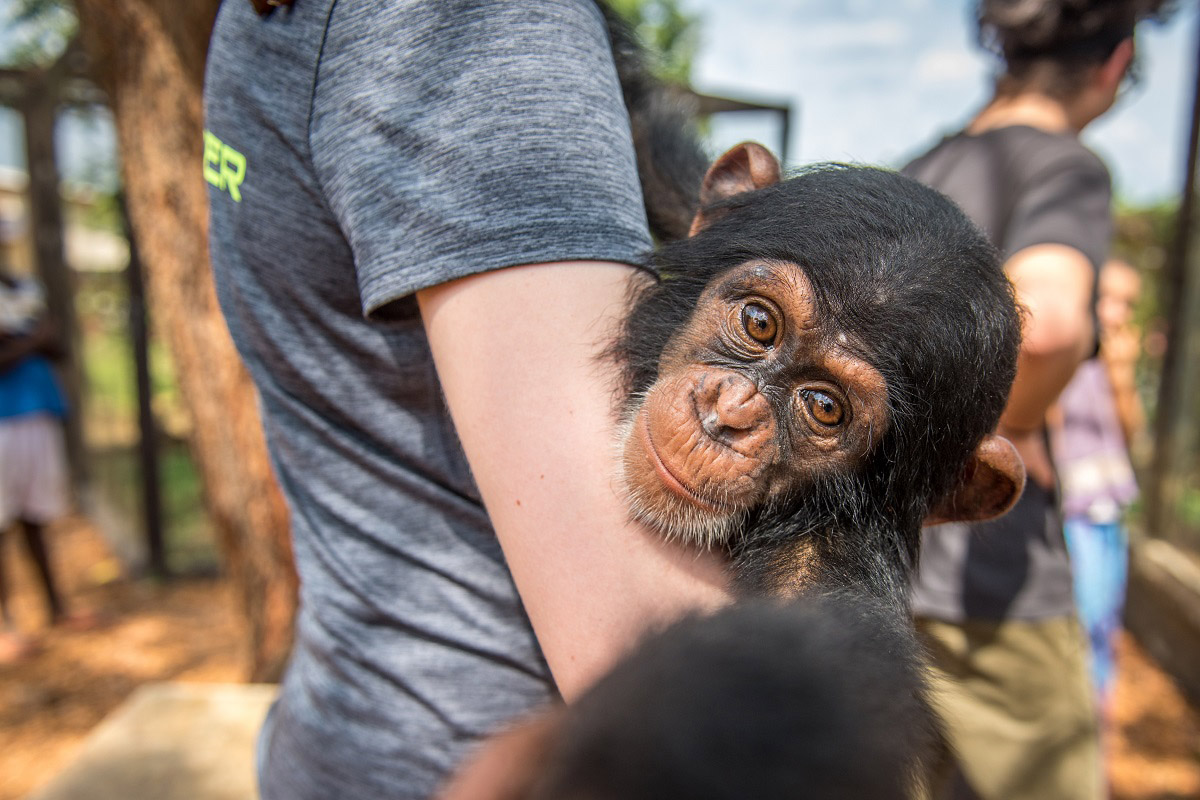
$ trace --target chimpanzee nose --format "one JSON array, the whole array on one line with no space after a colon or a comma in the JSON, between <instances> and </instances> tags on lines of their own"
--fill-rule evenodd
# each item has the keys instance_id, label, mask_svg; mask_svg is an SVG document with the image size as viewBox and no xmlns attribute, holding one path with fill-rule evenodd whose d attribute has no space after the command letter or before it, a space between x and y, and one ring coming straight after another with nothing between
<instances>
[{"instance_id":1,"label":"chimpanzee nose","mask_svg":"<svg viewBox=\"0 0 1200 800\"><path fill-rule=\"evenodd\" d=\"M696 406L702 428L709 436L744 455L752 456L774 436L774 421L769 402L758 389L754 382L740 375L730 374L717 379L710 377L702 382L695 394Z\"/></svg>"}]
</instances>

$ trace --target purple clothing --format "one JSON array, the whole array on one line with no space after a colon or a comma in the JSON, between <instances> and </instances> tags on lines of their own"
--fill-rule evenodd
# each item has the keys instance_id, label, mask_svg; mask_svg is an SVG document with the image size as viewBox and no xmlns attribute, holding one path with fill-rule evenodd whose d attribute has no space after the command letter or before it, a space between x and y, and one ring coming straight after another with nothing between
<instances>
[{"instance_id":1,"label":"purple clothing","mask_svg":"<svg viewBox=\"0 0 1200 800\"><path fill-rule=\"evenodd\" d=\"M1137 496L1137 487L1123 432L1120 426L1112 387L1103 364L1095 358L1081 365L1059 399L1063 420L1062 428L1055 440L1054 454L1060 480L1064 517L1083 518L1096 523L1117 522L1122 512Z\"/></svg>"}]
</instances>

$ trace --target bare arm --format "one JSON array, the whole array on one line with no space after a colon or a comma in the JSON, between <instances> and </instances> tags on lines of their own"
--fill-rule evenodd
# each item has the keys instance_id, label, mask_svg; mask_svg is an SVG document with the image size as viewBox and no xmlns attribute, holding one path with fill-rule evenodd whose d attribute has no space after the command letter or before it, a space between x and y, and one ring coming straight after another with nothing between
<instances>
[{"instance_id":1,"label":"bare arm","mask_svg":"<svg viewBox=\"0 0 1200 800\"><path fill-rule=\"evenodd\" d=\"M1053 475L1040 433L1047 412L1093 346L1094 324L1090 309L1094 271L1088 259L1078 250L1063 245L1046 244L1025 248L1008 260L1005 268L1017 292L1018 300L1027 311L1016 378L1001 422L1001 432L1011 438L1025 460L1030 476L1044 486L1053 484Z\"/></svg>"},{"instance_id":2,"label":"bare arm","mask_svg":"<svg viewBox=\"0 0 1200 800\"><path fill-rule=\"evenodd\" d=\"M1145 427L1145 416L1136 386L1136 363L1141 351L1141 341L1137 329L1127 324L1116 330L1106 333L1102 338L1101 359L1104 363L1113 391L1117 413L1127 445L1132 446Z\"/></svg>"},{"instance_id":3,"label":"bare arm","mask_svg":"<svg viewBox=\"0 0 1200 800\"><path fill-rule=\"evenodd\" d=\"M422 291L417 295L440 379L455 425L521 596L561 693L570 700L600 675L649 627L666 622L691 609L712 609L728 601L727 586L717 557L672 546L629 520L625 505L614 489L613 372L596 355L613 336L624 307L631 267L606 262L574 262L517 267L476 275Z\"/></svg>"}]
</instances>

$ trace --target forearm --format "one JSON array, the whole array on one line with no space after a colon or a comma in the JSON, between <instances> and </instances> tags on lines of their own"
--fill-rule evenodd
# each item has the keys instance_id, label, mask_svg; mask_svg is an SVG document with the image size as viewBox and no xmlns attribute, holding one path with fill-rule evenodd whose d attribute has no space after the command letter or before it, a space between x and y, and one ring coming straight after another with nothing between
<instances>
[{"instance_id":1,"label":"forearm","mask_svg":"<svg viewBox=\"0 0 1200 800\"><path fill-rule=\"evenodd\" d=\"M607 263L581 262L512 268L461 280L418 294L443 389L460 438L519 591L561 693L569 700L606 670L647 628L670 621L690 609L713 609L729 599L721 562L714 556L671 545L632 521L614 486L614 371L598 354L614 336L625 305L630 267Z\"/></svg>"},{"instance_id":2,"label":"forearm","mask_svg":"<svg viewBox=\"0 0 1200 800\"><path fill-rule=\"evenodd\" d=\"M1030 352L1023 350L1018 359L1018 371L1000 424L1002 432L1029 432L1042 428L1047 412L1069 382L1085 354L1078 350L1065 349L1052 352Z\"/></svg>"},{"instance_id":3,"label":"forearm","mask_svg":"<svg viewBox=\"0 0 1200 800\"><path fill-rule=\"evenodd\" d=\"M1113 392L1116 411L1127 444L1132 445L1135 438L1145 427L1145 414L1137 390L1133 369L1115 371L1110 368L1108 372Z\"/></svg>"},{"instance_id":4,"label":"forearm","mask_svg":"<svg viewBox=\"0 0 1200 800\"><path fill-rule=\"evenodd\" d=\"M1016 290L1018 300L1026 313L1017 373L1001 423L1002 428L1019 433L1034 431L1043 425L1046 413L1070 380L1079 364L1094 349L1095 333L1091 307L1094 274L1091 265L1078 250L1060 245L1047 244L1027 248L1011 258L1005 267Z\"/></svg>"},{"instance_id":5,"label":"forearm","mask_svg":"<svg viewBox=\"0 0 1200 800\"><path fill-rule=\"evenodd\" d=\"M1118 417L1127 443L1131 445L1136 437L1145 428L1145 414L1137 392L1136 377L1136 364L1141 351L1141 341L1135 330L1128 328L1122 328L1105 336L1102 343L1101 358L1111 385Z\"/></svg>"}]
</instances>

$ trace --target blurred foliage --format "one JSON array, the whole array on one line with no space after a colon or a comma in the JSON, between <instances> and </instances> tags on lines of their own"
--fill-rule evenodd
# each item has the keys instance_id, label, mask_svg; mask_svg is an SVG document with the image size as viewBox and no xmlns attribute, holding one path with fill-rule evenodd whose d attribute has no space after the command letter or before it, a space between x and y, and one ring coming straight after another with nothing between
<instances>
[{"instance_id":1,"label":"blurred foliage","mask_svg":"<svg viewBox=\"0 0 1200 800\"><path fill-rule=\"evenodd\" d=\"M0 26L4 29L6 42L0 61L5 66L18 68L45 67L53 63L61 54L78 29L78 22L73 5L69 0L4 0L0 5Z\"/></svg>"},{"instance_id":2,"label":"blurred foliage","mask_svg":"<svg viewBox=\"0 0 1200 800\"><path fill-rule=\"evenodd\" d=\"M132 344L128 334L129 306L127 280L123 272L77 272L75 304L80 326L85 384L88 401L85 412L85 428L104 441L131 441L135 435L137 404ZM169 352L161 338L154 336L149 343L151 402L159 422L171 435L181 437L187 433L187 415Z\"/></svg>"},{"instance_id":3,"label":"blurred foliage","mask_svg":"<svg viewBox=\"0 0 1200 800\"><path fill-rule=\"evenodd\" d=\"M1124 261L1136 268L1142 279L1142 290L1133 310L1133 324L1142 332L1143 350L1135 370L1136 391L1146 414L1147 427L1133 452L1135 467L1142 478L1146 477L1142 472L1148 465L1161 373L1163 351L1165 342L1163 312L1163 279L1166 256L1174 226L1177 204L1163 203L1140 207L1118 204L1114 216L1114 232L1111 257ZM1141 499L1131 510L1131 517L1140 519L1145 510Z\"/></svg>"},{"instance_id":4,"label":"blurred foliage","mask_svg":"<svg viewBox=\"0 0 1200 800\"><path fill-rule=\"evenodd\" d=\"M86 199L80 198L77 202L66 205L64 208L67 224L75 224L87 228L120 234L123 230L123 223L116 192L93 188L88 186Z\"/></svg>"},{"instance_id":5,"label":"blurred foliage","mask_svg":"<svg viewBox=\"0 0 1200 800\"><path fill-rule=\"evenodd\" d=\"M1184 487L1183 493L1177 508L1180 522L1184 528L1192 532L1200 530L1200 489L1192 487Z\"/></svg>"},{"instance_id":6,"label":"blurred foliage","mask_svg":"<svg viewBox=\"0 0 1200 800\"><path fill-rule=\"evenodd\" d=\"M1162 357L1166 346L1165 318L1166 307L1165 266L1177 222L1178 206L1174 201L1145 207L1120 207L1116 214L1113 254L1138 268L1143 280L1143 291L1135 310L1135 321L1145 333L1145 350L1138 368L1138 390L1147 411L1148 420L1153 421L1161 374ZM1174 465L1173 473L1168 479L1178 486L1177 500L1167 512L1169 528L1180 531L1181 539L1200 551L1200 453L1192 453L1190 459ZM1194 389L1183 401L1186 412L1179 423L1189 430L1173 430L1171 438L1183 441L1195 441L1196 426L1200 424L1200 392ZM1183 346L1186 337L1200 337L1200 319L1183 320L1183 328L1172 333L1177 339L1172 345ZM1200 262L1200 253L1193 253L1190 260L1193 270Z\"/></svg>"},{"instance_id":7,"label":"blurred foliage","mask_svg":"<svg viewBox=\"0 0 1200 800\"><path fill-rule=\"evenodd\" d=\"M1144 270L1161 270L1165 264L1166 253L1171 241L1178 212L1178 204L1174 201L1167 201L1153 205L1140 207L1124 205L1119 205L1116 212L1113 251L1114 256L1126 260Z\"/></svg>"},{"instance_id":8,"label":"blurred foliage","mask_svg":"<svg viewBox=\"0 0 1200 800\"><path fill-rule=\"evenodd\" d=\"M197 467L185 443L176 439L164 438L159 442L160 475L164 522L165 546L169 568L175 575L214 574L218 568L218 558L210 522L204 507L202 487ZM140 501L141 472L136 449L131 446L90 450L89 461L96 487L102 492L112 511L125 520L139 520L142 512Z\"/></svg>"},{"instance_id":9,"label":"blurred foliage","mask_svg":"<svg viewBox=\"0 0 1200 800\"><path fill-rule=\"evenodd\" d=\"M652 58L652 69L657 77L670 82L686 85L690 85L693 64L700 44L699 16L682 12L678 0L607 0L610 6L631 24Z\"/></svg>"},{"instance_id":10,"label":"blurred foliage","mask_svg":"<svg viewBox=\"0 0 1200 800\"><path fill-rule=\"evenodd\" d=\"M1172 201L1144 207L1119 206L1114 217L1114 233L1112 256L1127 262L1137 268L1143 279L1143 291L1135 313L1135 320L1144 330L1152 331L1156 324L1160 325L1163 311L1163 277L1167 255L1174 232L1178 209L1177 203Z\"/></svg>"},{"instance_id":11,"label":"blurred foliage","mask_svg":"<svg viewBox=\"0 0 1200 800\"><path fill-rule=\"evenodd\" d=\"M92 484L125 527L136 528L142 512L140 493L142 482L138 452L137 402L132 345L128 333L129 306L127 282L122 272L77 272L76 309L80 327L85 390L83 420ZM217 562L213 532L205 508L198 469L184 440L191 422L183 404L170 355L157 336L150 341L151 402L159 428L160 477L168 559L172 569L185 573L212 571Z\"/></svg>"}]
</instances>

